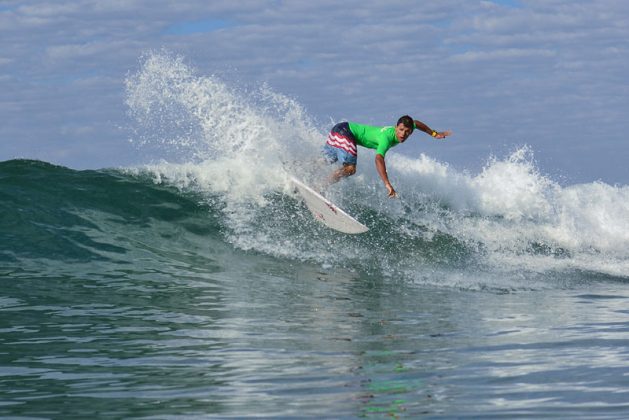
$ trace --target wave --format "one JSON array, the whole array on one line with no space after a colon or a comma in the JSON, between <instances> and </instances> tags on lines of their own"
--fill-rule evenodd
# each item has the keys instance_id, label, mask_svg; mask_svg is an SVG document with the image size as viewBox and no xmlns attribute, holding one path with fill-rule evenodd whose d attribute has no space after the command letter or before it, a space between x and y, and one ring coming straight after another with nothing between
<instances>
[{"instance_id":1,"label":"wave","mask_svg":"<svg viewBox=\"0 0 629 420\"><path fill-rule=\"evenodd\" d=\"M154 257L210 264L228 249L246 256L258 254L275 258L278 264L308 262L329 268L377 274L390 278L449 287L509 289L558 287L593 278L628 279L629 270L629 187L595 182L563 187L538 171L532 151L525 146L502 158L492 157L478 174L465 173L424 155L411 157L390 151L386 158L390 176L402 198L389 200L372 165L360 164L358 174L327 189L326 196L371 228L366 234L351 236L332 231L316 223L292 191L288 178L292 174L315 186L331 169L317 159L328 124L322 129L297 102L263 86L257 90L231 86L214 76L200 75L180 57L161 52L147 55L138 71L127 78L127 106L137 125L133 140L153 163L137 167L95 171L76 171L40 162L19 160L0 163L0 191L4 215L0 260L16 262L28 258L58 258L70 261L111 260L132 264L147 253ZM362 161L371 161L364 150Z\"/></svg>"},{"instance_id":2,"label":"wave","mask_svg":"<svg viewBox=\"0 0 629 420\"><path fill-rule=\"evenodd\" d=\"M362 164L357 175L332 187L327 193L331 199L372 226L372 234L362 238L325 239L340 244L324 250L312 245L312 237L307 235L302 244L292 233L277 224L283 215L272 212L269 200L275 193L288 193L287 172L316 185L329 170L316 161L327 128L319 129L300 104L263 86L259 89L232 87L215 76L198 75L183 59L162 52L149 55L138 72L127 80L128 106L143 130L138 138L145 143L150 136L160 137L147 142L159 150L159 157L168 160L144 169L184 189L190 187L223 197L227 210L226 222L231 230L228 240L238 247L283 256L295 256L336 263L352 257L368 261L383 260L380 249L384 249L391 268L419 260L412 246L428 249L433 238L447 238L457 255L472 255L477 264L513 271L524 269L535 272L545 272L550 269L594 271L624 277L629 273L629 225L629 187L608 185L600 182L563 187L537 171L532 151L525 145L503 159L491 157L483 170L476 175L458 171L425 155L414 158L390 152L387 161L390 174L403 198L398 201L384 200L380 181L372 165ZM170 128L178 126L194 127L194 134L181 141L181 137L164 137L163 121ZM409 245L410 250L398 249L398 259L387 244L405 243L414 239L423 243Z\"/></svg>"},{"instance_id":3,"label":"wave","mask_svg":"<svg viewBox=\"0 0 629 420\"><path fill-rule=\"evenodd\" d=\"M117 261L129 264L134 260L128 256L141 248L147 249L151 246L166 248L172 237L184 235L210 236L215 239L219 238L220 224L211 211L207 211L207 200L202 201L190 194L184 194L172 187L156 185L147 177L131 177L115 170L89 171L77 171L43 162L27 160L15 160L0 163L0 205L2 209L0 261L17 263L29 260L52 260L73 263L100 261Z\"/></svg>"},{"instance_id":4,"label":"wave","mask_svg":"<svg viewBox=\"0 0 629 420\"><path fill-rule=\"evenodd\" d=\"M306 261L330 268L338 268L451 287L534 288L562 285L573 275L599 276L626 279L627 257L622 235L614 227L613 216L627 189L597 183L563 188L553 184L544 194L546 205L540 207L538 195L532 201L537 205L521 206L519 213L505 199L493 208L483 201L488 188L502 189L486 179L489 168L475 177L449 174L452 170L425 157L417 162L400 156L393 159L399 180L409 180L404 173L411 171L421 184L402 188L408 192L399 200L386 199L373 180L364 175L334 186L328 193L370 227L370 231L359 236L340 234L317 223L294 194L287 181L253 199L250 194L226 193L210 179L204 178L205 166L165 164L122 170L77 171L36 161L19 160L0 163L0 187L3 215L0 260L11 263L45 259L73 263L101 261L135 265L139 258L159 259L167 264L201 261L205 264L218 259L218 249L260 253L278 259L278 263L290 264L294 261ZM508 164L519 166L528 176L534 176L529 165L516 161ZM610 228L615 236L604 234ZM590 206L584 205L584 193Z\"/></svg>"}]
</instances>

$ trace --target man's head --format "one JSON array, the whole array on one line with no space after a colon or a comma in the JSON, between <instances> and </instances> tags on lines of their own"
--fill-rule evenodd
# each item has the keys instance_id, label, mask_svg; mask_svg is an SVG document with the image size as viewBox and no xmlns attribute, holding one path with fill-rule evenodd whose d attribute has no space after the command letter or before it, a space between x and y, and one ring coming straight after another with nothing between
<instances>
[{"instance_id":1,"label":"man's head","mask_svg":"<svg viewBox=\"0 0 629 420\"><path fill-rule=\"evenodd\" d=\"M403 115L405 116L400 117L395 128L395 134L400 143L403 143L412 133L414 129L414 122L412 118L407 115Z\"/></svg>"}]
</instances>

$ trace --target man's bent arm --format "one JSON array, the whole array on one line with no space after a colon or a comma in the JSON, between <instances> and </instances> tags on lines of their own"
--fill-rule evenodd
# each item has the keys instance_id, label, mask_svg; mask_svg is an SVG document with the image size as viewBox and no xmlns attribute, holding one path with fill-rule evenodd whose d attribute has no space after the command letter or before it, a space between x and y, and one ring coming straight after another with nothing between
<instances>
[{"instance_id":1,"label":"man's bent arm","mask_svg":"<svg viewBox=\"0 0 629 420\"><path fill-rule=\"evenodd\" d=\"M441 132L437 132L437 131L432 129L422 122L417 120L414 120L415 127L420 130L430 135L435 138L442 139L452 134L450 131Z\"/></svg>"},{"instance_id":2,"label":"man's bent arm","mask_svg":"<svg viewBox=\"0 0 629 420\"><path fill-rule=\"evenodd\" d=\"M430 135L432 135L432 134L434 130L433 130L430 128L424 123L420 121L416 120L414 120L415 127L420 130Z\"/></svg>"}]
</instances>

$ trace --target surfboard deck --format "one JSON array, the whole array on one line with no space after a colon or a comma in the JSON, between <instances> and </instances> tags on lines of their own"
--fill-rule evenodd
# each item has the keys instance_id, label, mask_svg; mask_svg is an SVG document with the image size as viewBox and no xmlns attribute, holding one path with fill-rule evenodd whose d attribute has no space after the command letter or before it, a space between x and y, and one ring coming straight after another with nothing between
<instances>
[{"instance_id":1,"label":"surfboard deck","mask_svg":"<svg viewBox=\"0 0 629 420\"><path fill-rule=\"evenodd\" d=\"M369 230L366 226L361 223L310 187L294 177L290 176L290 180L293 185L316 220L331 228L344 233L355 234L363 233Z\"/></svg>"}]
</instances>

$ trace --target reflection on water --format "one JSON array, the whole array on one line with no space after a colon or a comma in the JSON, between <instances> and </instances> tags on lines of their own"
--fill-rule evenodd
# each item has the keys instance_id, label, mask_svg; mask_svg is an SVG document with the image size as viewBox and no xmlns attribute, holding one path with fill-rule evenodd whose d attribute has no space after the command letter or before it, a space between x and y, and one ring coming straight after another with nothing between
<instances>
[{"instance_id":1,"label":"reflection on water","mask_svg":"<svg viewBox=\"0 0 629 420\"><path fill-rule=\"evenodd\" d=\"M574 289L503 293L436 288L340 270L328 270L295 262L283 265L264 256L227 254L220 264L183 261L163 267L140 264L101 267L47 263L46 270L28 265L3 271L0 305L0 416L52 417L105 415L114 417L183 415L278 416L414 417L422 414L455 416L481 414L573 417L616 413L629 408L627 383L629 338L627 294L618 283L596 283Z\"/></svg>"}]
</instances>

